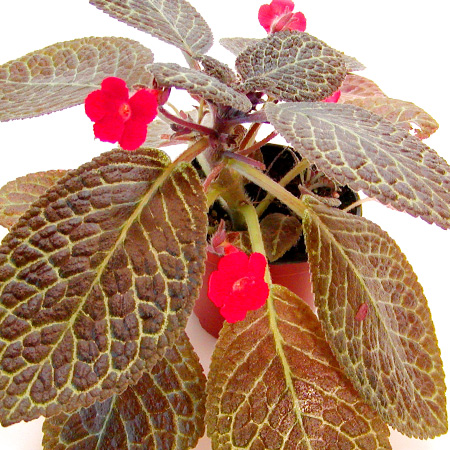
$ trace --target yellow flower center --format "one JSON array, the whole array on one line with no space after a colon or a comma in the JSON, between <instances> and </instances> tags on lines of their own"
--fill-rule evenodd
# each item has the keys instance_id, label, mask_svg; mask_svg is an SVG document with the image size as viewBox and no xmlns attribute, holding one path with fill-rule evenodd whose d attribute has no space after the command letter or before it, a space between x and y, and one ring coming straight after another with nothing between
<instances>
[{"instance_id":1,"label":"yellow flower center","mask_svg":"<svg viewBox=\"0 0 450 450\"><path fill-rule=\"evenodd\" d=\"M125 102L121 104L118 110L120 116L126 121L130 118L131 114L131 110L130 106L128 102Z\"/></svg>"}]
</instances>

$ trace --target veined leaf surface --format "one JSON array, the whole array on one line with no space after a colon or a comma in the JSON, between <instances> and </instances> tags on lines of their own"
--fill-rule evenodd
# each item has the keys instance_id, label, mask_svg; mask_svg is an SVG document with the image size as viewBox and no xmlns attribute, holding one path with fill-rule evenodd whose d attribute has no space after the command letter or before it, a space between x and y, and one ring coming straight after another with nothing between
<instances>
[{"instance_id":1,"label":"veined leaf surface","mask_svg":"<svg viewBox=\"0 0 450 450\"><path fill-rule=\"evenodd\" d=\"M113 37L89 37L71 41L58 43L30 53L16 60L0 65L0 121L33 117L60 110L83 103L87 95L92 91L99 88L103 79L112 76L124 79L130 87L134 84L148 85L152 79L145 70L145 66L153 61L153 53L138 42L129 39Z\"/></svg>"},{"instance_id":2,"label":"veined leaf surface","mask_svg":"<svg viewBox=\"0 0 450 450\"><path fill-rule=\"evenodd\" d=\"M147 70L152 74L157 82L160 86L174 87L184 89L190 93L199 95L212 102L230 106L241 111L248 112L252 107L251 102L244 94L240 93L213 77L199 71L192 69L186 68L174 63L156 63L147 65Z\"/></svg>"},{"instance_id":3,"label":"veined leaf surface","mask_svg":"<svg viewBox=\"0 0 450 450\"><path fill-rule=\"evenodd\" d=\"M272 286L267 306L248 313L244 321L225 326L221 333L213 355L207 385L206 423L208 435L212 438L213 450L226 448L255 450L260 449L276 449L339 450L346 448L371 450L390 449L388 428L378 416L359 396L340 368L325 339L318 320L307 305L287 289L281 286Z\"/></svg>"},{"instance_id":4,"label":"veined leaf surface","mask_svg":"<svg viewBox=\"0 0 450 450\"><path fill-rule=\"evenodd\" d=\"M408 436L428 438L447 432L447 421L444 374L439 350L431 317L423 291L410 265L393 240L375 224L361 217L353 216L323 205L310 197L306 201L308 208L303 221L303 225L315 296L315 304L329 343L346 373L360 393L381 415L392 426Z\"/></svg>"},{"instance_id":5,"label":"veined leaf surface","mask_svg":"<svg viewBox=\"0 0 450 450\"><path fill-rule=\"evenodd\" d=\"M89 0L91 4L116 19L177 47L191 55L206 53L213 43L213 35L208 25L198 12L186 0Z\"/></svg>"},{"instance_id":6,"label":"veined leaf surface","mask_svg":"<svg viewBox=\"0 0 450 450\"><path fill-rule=\"evenodd\" d=\"M422 109L413 103L387 97L374 82L358 75L349 74L340 89L342 94L339 100L340 103L355 105L371 111L409 131L414 130L414 135L420 139L426 139L437 130L439 126L437 122L427 113Z\"/></svg>"},{"instance_id":7,"label":"veined leaf surface","mask_svg":"<svg viewBox=\"0 0 450 450\"><path fill-rule=\"evenodd\" d=\"M236 69L244 81L241 88L243 92L258 91L263 91L278 99L292 102L321 100L329 96L338 89L344 79L347 72L346 67L338 52L316 38L306 33L288 31L274 33L250 46L240 53L236 61Z\"/></svg>"},{"instance_id":8,"label":"veined leaf surface","mask_svg":"<svg viewBox=\"0 0 450 450\"><path fill-rule=\"evenodd\" d=\"M201 63L204 72L208 75L213 77L217 79L228 86L232 86L237 83L236 75L230 67L218 60L207 55L202 55L194 58Z\"/></svg>"},{"instance_id":9,"label":"veined leaf surface","mask_svg":"<svg viewBox=\"0 0 450 450\"><path fill-rule=\"evenodd\" d=\"M163 152L152 149L142 149L132 152L117 150L106 153L66 175L23 215L3 241L0 252L0 418L2 425L33 419L40 415L49 416L91 405L125 389L130 382L134 382L162 356L167 346L171 346L185 325L201 283L206 241L206 209L203 191L195 169L187 164L169 172L170 159Z\"/></svg>"},{"instance_id":10,"label":"veined leaf surface","mask_svg":"<svg viewBox=\"0 0 450 450\"><path fill-rule=\"evenodd\" d=\"M374 197L382 203L391 205L398 210L407 212L415 217L419 216L428 223L435 223L443 228L450 228L450 166L432 149L400 127L396 126L379 116L356 106L326 103L304 103L291 104L267 104L266 112L269 120L278 132L304 157L330 178L342 185L347 185L355 191L361 190L370 197Z\"/></svg>"},{"instance_id":11,"label":"veined leaf surface","mask_svg":"<svg viewBox=\"0 0 450 450\"><path fill-rule=\"evenodd\" d=\"M145 372L137 384L129 387L122 393L71 414L63 413L48 419L44 422L43 429L44 434L43 445L44 450L79 450L83 449L100 450L134 450L140 448L162 450L186 450L194 447L204 432L205 398L205 388L206 380L203 370L186 334L182 333L175 346L166 350L164 357L157 362L150 373Z\"/></svg>"},{"instance_id":12,"label":"veined leaf surface","mask_svg":"<svg viewBox=\"0 0 450 450\"><path fill-rule=\"evenodd\" d=\"M47 189L57 182L60 178L66 174L67 170L51 170L49 171L32 173L9 182L0 188L0 225L10 229L17 221L20 217L39 196L44 194Z\"/></svg>"}]
</instances>

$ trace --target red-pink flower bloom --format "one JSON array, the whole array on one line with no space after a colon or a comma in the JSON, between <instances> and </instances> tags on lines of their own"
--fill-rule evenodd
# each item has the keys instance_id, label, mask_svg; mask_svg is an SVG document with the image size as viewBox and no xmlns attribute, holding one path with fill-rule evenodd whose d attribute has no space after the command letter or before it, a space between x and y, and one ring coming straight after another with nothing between
<instances>
[{"instance_id":1,"label":"red-pink flower bloom","mask_svg":"<svg viewBox=\"0 0 450 450\"><path fill-rule=\"evenodd\" d=\"M268 33L272 33L284 30L292 30L305 31L306 27L306 19L302 12L293 13L294 5L293 1L289 0L271 0L273 1L269 4L262 5L259 10L258 19L260 23Z\"/></svg>"},{"instance_id":2,"label":"red-pink flower bloom","mask_svg":"<svg viewBox=\"0 0 450 450\"><path fill-rule=\"evenodd\" d=\"M243 251L238 251L228 254L221 258L218 264L218 270L213 272L209 279L209 283L208 296L219 309L224 319L231 323L245 319L247 311L258 309L264 305L269 295L269 289L264 277L267 264L266 258L260 253L252 253L249 258Z\"/></svg>"},{"instance_id":3,"label":"red-pink flower bloom","mask_svg":"<svg viewBox=\"0 0 450 450\"><path fill-rule=\"evenodd\" d=\"M341 95L341 91L339 90L337 91L335 91L332 95L327 98L323 99L322 102L337 103Z\"/></svg>"},{"instance_id":4,"label":"red-pink flower bloom","mask_svg":"<svg viewBox=\"0 0 450 450\"><path fill-rule=\"evenodd\" d=\"M118 142L123 149L134 150L144 143L147 133L147 125L156 117L158 104L157 99L157 91L144 89L138 90L130 99L127 86L124 80L114 77L108 77L101 83L101 89L92 92L85 98L85 112L94 123L94 135L102 141L114 143Z\"/></svg>"}]
</instances>

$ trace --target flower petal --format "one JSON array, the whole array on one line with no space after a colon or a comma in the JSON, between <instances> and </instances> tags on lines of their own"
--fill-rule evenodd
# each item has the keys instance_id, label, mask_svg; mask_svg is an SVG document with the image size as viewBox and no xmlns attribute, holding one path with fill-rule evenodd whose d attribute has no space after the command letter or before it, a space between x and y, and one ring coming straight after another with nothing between
<instances>
[{"instance_id":1,"label":"flower petal","mask_svg":"<svg viewBox=\"0 0 450 450\"><path fill-rule=\"evenodd\" d=\"M269 32L272 22L274 19L274 14L271 7L270 6L266 4L261 6L258 13L258 18L259 22L266 32Z\"/></svg>"},{"instance_id":2,"label":"flower petal","mask_svg":"<svg viewBox=\"0 0 450 450\"><path fill-rule=\"evenodd\" d=\"M108 112L108 101L104 93L100 89L92 92L86 97L85 102L85 111L87 115L91 120L95 122L103 119Z\"/></svg>"},{"instance_id":3,"label":"flower petal","mask_svg":"<svg viewBox=\"0 0 450 450\"><path fill-rule=\"evenodd\" d=\"M234 279L236 280L246 275L248 271L248 264L249 258L245 252L240 251L229 254L219 260L218 266L218 270L221 271L232 273L234 274Z\"/></svg>"},{"instance_id":4,"label":"flower petal","mask_svg":"<svg viewBox=\"0 0 450 450\"><path fill-rule=\"evenodd\" d=\"M260 253L253 253L250 255L248 267L249 274L250 274L258 278L260 278L264 279L267 262L266 258Z\"/></svg>"},{"instance_id":5,"label":"flower petal","mask_svg":"<svg viewBox=\"0 0 450 450\"><path fill-rule=\"evenodd\" d=\"M336 91L330 96L322 100L322 102L337 103L341 95L341 91L339 90L337 91Z\"/></svg>"},{"instance_id":6,"label":"flower petal","mask_svg":"<svg viewBox=\"0 0 450 450\"><path fill-rule=\"evenodd\" d=\"M118 141L122 135L124 128L124 123L119 115L108 115L101 120L96 122L94 125L94 135L103 142L107 142L114 143Z\"/></svg>"},{"instance_id":7,"label":"flower petal","mask_svg":"<svg viewBox=\"0 0 450 450\"><path fill-rule=\"evenodd\" d=\"M273 0L270 5L274 15L278 15L276 16L282 15L288 12L292 12L295 6L293 1L291 0Z\"/></svg>"},{"instance_id":8,"label":"flower petal","mask_svg":"<svg viewBox=\"0 0 450 450\"><path fill-rule=\"evenodd\" d=\"M134 150L140 147L145 141L147 133L147 123L131 119L126 121L124 125L123 132L119 140L119 143L122 148L126 150Z\"/></svg>"},{"instance_id":9,"label":"flower petal","mask_svg":"<svg viewBox=\"0 0 450 450\"><path fill-rule=\"evenodd\" d=\"M218 269L210 275L208 287L208 296L215 305L220 307L227 301L235 282L248 274L248 257L243 251L237 251L237 252L226 255L219 260Z\"/></svg>"},{"instance_id":10,"label":"flower petal","mask_svg":"<svg viewBox=\"0 0 450 450\"><path fill-rule=\"evenodd\" d=\"M129 97L129 93L125 80L115 77L108 77L103 80L101 84L101 89L104 93L121 101L127 101Z\"/></svg>"},{"instance_id":11,"label":"flower petal","mask_svg":"<svg viewBox=\"0 0 450 450\"><path fill-rule=\"evenodd\" d=\"M299 31L304 32L306 28L306 19L303 13L299 12L298 12L292 15L292 17L287 28L290 30L295 30Z\"/></svg>"},{"instance_id":12,"label":"flower petal","mask_svg":"<svg viewBox=\"0 0 450 450\"><path fill-rule=\"evenodd\" d=\"M220 310L221 315L224 317L227 322L231 323L235 323L235 322L244 320L247 312L247 310L245 309L240 308L238 304L232 303L226 303Z\"/></svg>"},{"instance_id":13,"label":"flower petal","mask_svg":"<svg viewBox=\"0 0 450 450\"><path fill-rule=\"evenodd\" d=\"M130 98L129 103L132 113L131 119L140 121L147 124L151 122L155 118L157 114L158 103L157 102L157 91L144 89L138 91Z\"/></svg>"}]
</instances>

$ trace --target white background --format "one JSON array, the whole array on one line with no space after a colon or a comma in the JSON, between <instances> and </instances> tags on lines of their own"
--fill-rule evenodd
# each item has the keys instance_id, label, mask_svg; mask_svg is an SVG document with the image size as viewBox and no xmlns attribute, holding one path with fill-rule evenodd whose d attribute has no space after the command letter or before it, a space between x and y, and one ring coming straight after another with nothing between
<instances>
[{"instance_id":1,"label":"white background","mask_svg":"<svg viewBox=\"0 0 450 450\"><path fill-rule=\"evenodd\" d=\"M367 66L367 70L361 74L374 80L389 96L414 102L432 115L442 127L427 143L445 158L450 161L450 109L449 81L447 69L450 39L448 20L450 9L448 0L380 0L367 2L358 0L298 0L296 10L301 10L307 18L307 31L347 54L355 57ZM184 64L179 51L107 16L88 4L88 0L23 0L14 2L2 0L0 4L0 64L56 42L88 36L122 36L138 40L153 50L157 62L169 61ZM0 185L19 176L42 170L74 168L102 152L111 149L111 145L93 140L91 123L84 114L83 107L79 106L43 117L0 124ZM450 373L450 328L448 311L450 279L449 267L450 247L450 232L371 202L364 207L364 215L379 224L396 240L415 269L428 298L441 348L446 372ZM212 27L216 38L237 36L262 38L266 33L257 21L257 10L264 1L242 0L213 1L191 0L193 4ZM41 450L40 420L25 424L19 424L0 430L0 450ZM412 440L394 435L393 448L413 450L449 450L450 438L446 436L427 441ZM194 318L190 325L196 347L204 346L205 362L213 341L199 332ZM209 54L233 66L233 57L217 43ZM209 448L204 440L198 447Z\"/></svg>"}]
</instances>

